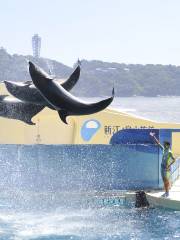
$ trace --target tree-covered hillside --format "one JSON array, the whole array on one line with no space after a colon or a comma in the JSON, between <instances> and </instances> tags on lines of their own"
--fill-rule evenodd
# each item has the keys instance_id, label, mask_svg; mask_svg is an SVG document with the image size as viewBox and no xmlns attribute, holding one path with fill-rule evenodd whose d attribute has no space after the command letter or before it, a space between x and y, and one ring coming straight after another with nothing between
<instances>
[{"instance_id":1,"label":"tree-covered hillside","mask_svg":"<svg viewBox=\"0 0 180 240\"><path fill-rule=\"evenodd\" d=\"M99 61L90 61L82 60L81 65L81 76L79 81L72 91L75 95L88 97L95 96L106 96L111 94L112 87L115 86L115 92L116 96L132 96L136 95L151 96L156 96L160 95L167 96L171 95L176 96L180 96L180 66L164 65L151 65L153 64L142 65L111 63ZM4 49L0 49L0 81L6 80L17 81L31 80L28 71L28 60L30 60L42 67L46 71L51 70L52 74L59 78L65 78L74 70L63 64L53 60L41 58L40 59L36 59L31 56L13 55L8 54Z\"/></svg>"}]
</instances>

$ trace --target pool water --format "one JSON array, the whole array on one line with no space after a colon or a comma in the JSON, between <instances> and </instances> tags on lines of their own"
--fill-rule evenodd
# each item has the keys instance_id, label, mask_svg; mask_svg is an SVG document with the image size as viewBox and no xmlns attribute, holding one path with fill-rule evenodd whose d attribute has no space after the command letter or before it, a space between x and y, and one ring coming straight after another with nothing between
<instances>
[{"instance_id":1,"label":"pool water","mask_svg":"<svg viewBox=\"0 0 180 240\"><path fill-rule=\"evenodd\" d=\"M156 239L180 239L180 212L156 208L146 208L140 209L134 207L134 202L128 201L124 201L123 198L101 198L85 197L73 194L64 194L60 197L55 194L39 194L37 193L33 195L25 193L23 196L22 201L17 196L13 200L9 199L1 199L0 212L0 239L10 239L17 240L32 239L41 240L39 239L52 240L58 239L65 240L116 240L120 239L124 240L129 239L141 239L145 240Z\"/></svg>"}]
</instances>

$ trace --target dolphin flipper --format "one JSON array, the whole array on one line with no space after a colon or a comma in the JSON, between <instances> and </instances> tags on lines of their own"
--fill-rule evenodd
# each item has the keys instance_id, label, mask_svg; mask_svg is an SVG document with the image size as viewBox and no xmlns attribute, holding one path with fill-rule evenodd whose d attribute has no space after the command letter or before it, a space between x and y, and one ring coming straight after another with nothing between
<instances>
[{"instance_id":1,"label":"dolphin flipper","mask_svg":"<svg viewBox=\"0 0 180 240\"><path fill-rule=\"evenodd\" d=\"M66 118L69 114L64 110L59 110L58 113L61 120L66 124L68 124L66 120Z\"/></svg>"},{"instance_id":2,"label":"dolphin flipper","mask_svg":"<svg viewBox=\"0 0 180 240\"><path fill-rule=\"evenodd\" d=\"M41 111L45 108L45 106L32 104L28 105L30 104L26 104L25 108L24 106L25 112L27 107L28 109L30 110L23 115L25 115L23 121L28 124L33 125L35 125L34 121L33 123L31 119Z\"/></svg>"}]
</instances>

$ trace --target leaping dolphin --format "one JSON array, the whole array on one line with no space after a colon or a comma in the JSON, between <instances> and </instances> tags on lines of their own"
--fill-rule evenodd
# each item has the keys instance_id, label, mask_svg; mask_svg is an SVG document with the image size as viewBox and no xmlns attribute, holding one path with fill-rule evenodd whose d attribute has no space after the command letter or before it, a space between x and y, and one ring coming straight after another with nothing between
<instances>
[{"instance_id":1,"label":"leaping dolphin","mask_svg":"<svg viewBox=\"0 0 180 240\"><path fill-rule=\"evenodd\" d=\"M34 116L44 108L44 106L27 103L21 101L15 98L10 97L7 95L0 95L0 116L5 118L16 119L24 122L27 124L31 125L35 125L36 124L31 121L31 119Z\"/></svg>"},{"instance_id":2,"label":"leaping dolphin","mask_svg":"<svg viewBox=\"0 0 180 240\"><path fill-rule=\"evenodd\" d=\"M32 81L29 81L21 83L6 81L4 81L6 87L9 93L13 96L23 101L23 102L32 103L39 105L42 105L47 106L51 108L51 107L41 94L37 88L34 85ZM80 66L78 65L68 79L61 83L61 86L67 90L68 91L70 91L74 86L77 82L79 78L80 74ZM47 78L50 78L50 75L47 74ZM55 79L58 83L59 84L60 84L57 79Z\"/></svg>"},{"instance_id":3,"label":"leaping dolphin","mask_svg":"<svg viewBox=\"0 0 180 240\"><path fill-rule=\"evenodd\" d=\"M79 99L75 97L64 89L61 85L57 84L57 82L50 77L39 67L38 67L31 62L29 62L29 70L32 80L34 84L44 97L55 110L57 110L62 121L66 124L67 124L66 117L72 115L87 115L95 113L100 111L104 109L113 101L114 95L114 87L112 92L112 96L106 99L93 103L88 103Z\"/></svg>"}]
</instances>

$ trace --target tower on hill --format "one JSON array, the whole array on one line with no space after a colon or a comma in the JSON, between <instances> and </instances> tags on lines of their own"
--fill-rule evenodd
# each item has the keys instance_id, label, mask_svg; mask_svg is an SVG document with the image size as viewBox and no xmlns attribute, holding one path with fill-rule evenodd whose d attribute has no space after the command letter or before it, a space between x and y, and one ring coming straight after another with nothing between
<instances>
[{"instance_id":1,"label":"tower on hill","mask_svg":"<svg viewBox=\"0 0 180 240\"><path fill-rule=\"evenodd\" d=\"M35 34L32 38L32 45L33 55L35 58L39 58L40 57L41 43L41 37L37 34Z\"/></svg>"}]
</instances>

